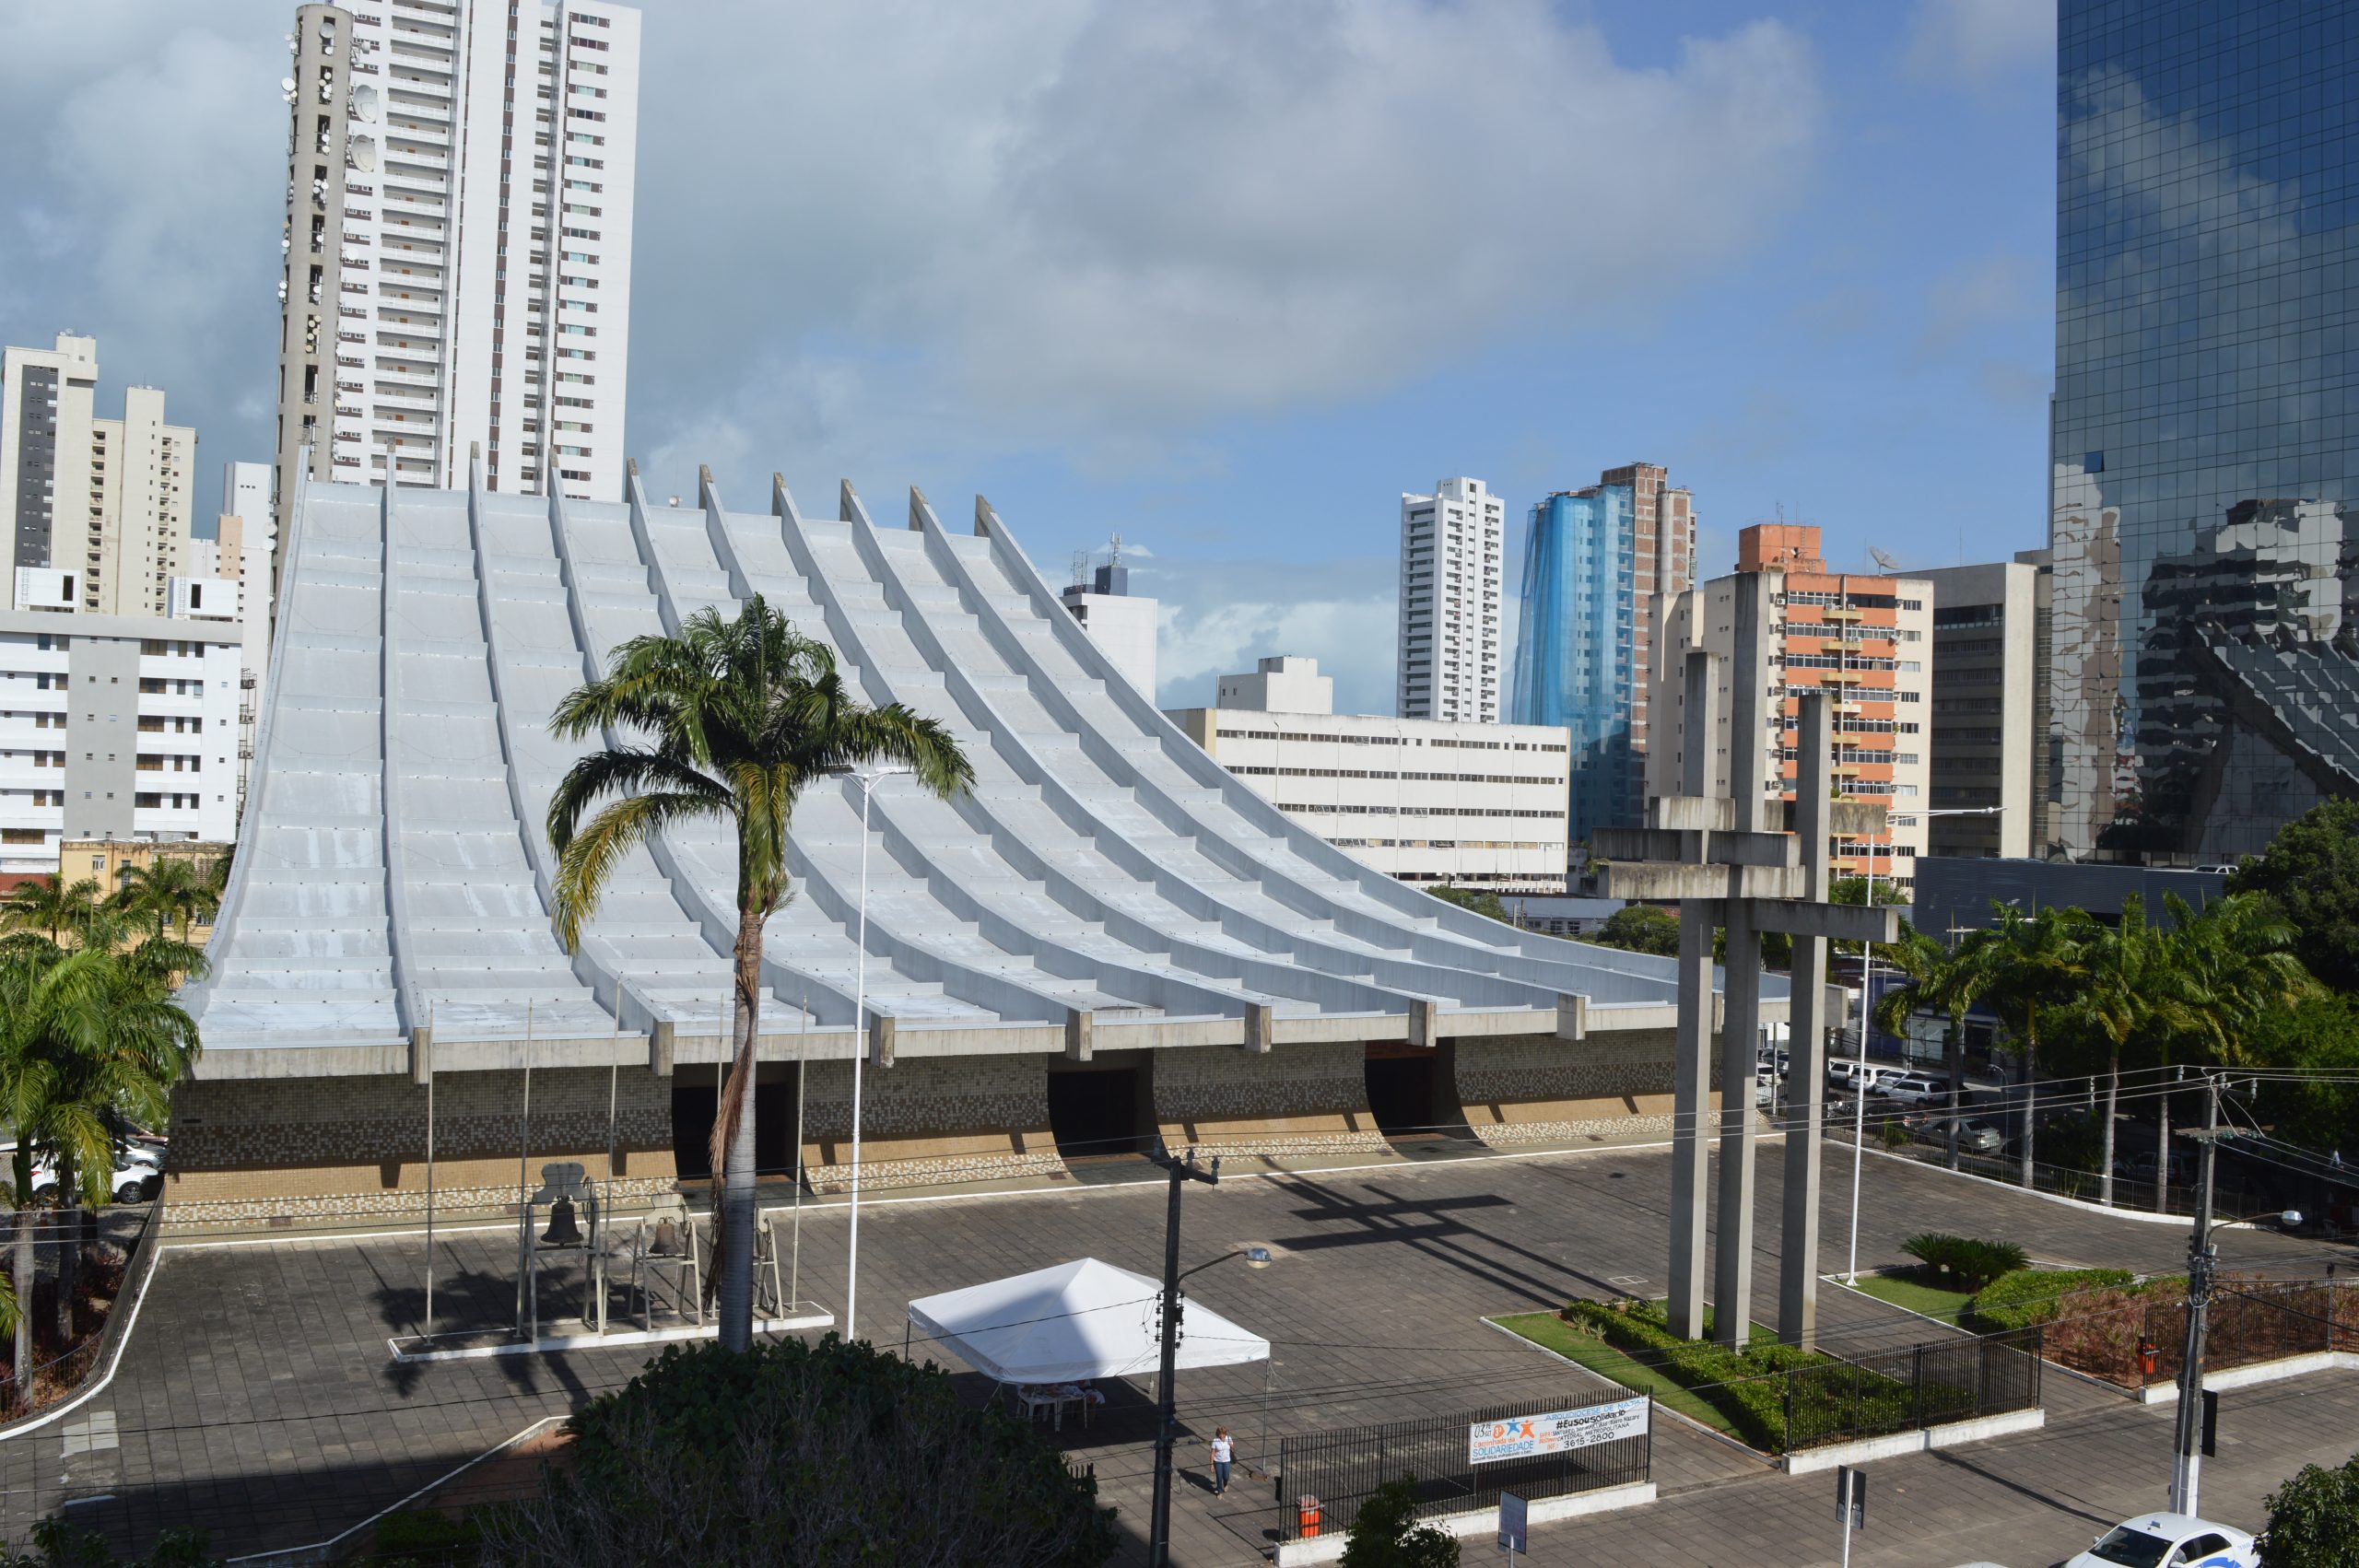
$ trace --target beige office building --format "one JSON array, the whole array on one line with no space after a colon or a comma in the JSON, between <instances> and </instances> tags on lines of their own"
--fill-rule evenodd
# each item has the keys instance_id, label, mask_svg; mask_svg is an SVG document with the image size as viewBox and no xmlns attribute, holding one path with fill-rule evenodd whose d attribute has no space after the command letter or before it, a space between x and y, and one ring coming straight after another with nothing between
<instances>
[{"instance_id":1,"label":"beige office building","mask_svg":"<svg viewBox=\"0 0 2359 1568\"><path fill-rule=\"evenodd\" d=\"M2053 579L2041 550L2008 561L1928 570L1920 575L1932 585L1931 805L1928 853L1938 856L2023 858L2038 852L2052 836L2047 818L2049 742L2045 670L2041 656Z\"/></svg>"},{"instance_id":2,"label":"beige office building","mask_svg":"<svg viewBox=\"0 0 2359 1568\"><path fill-rule=\"evenodd\" d=\"M1219 677L1215 708L1172 710L1168 716L1233 774L1309 829L1375 869L1407 882L1506 893L1556 894L1565 887L1567 851L1569 734L1566 728L1334 714L1332 678L1320 674L1313 659L1286 656L1261 660L1255 672Z\"/></svg>"}]
</instances>

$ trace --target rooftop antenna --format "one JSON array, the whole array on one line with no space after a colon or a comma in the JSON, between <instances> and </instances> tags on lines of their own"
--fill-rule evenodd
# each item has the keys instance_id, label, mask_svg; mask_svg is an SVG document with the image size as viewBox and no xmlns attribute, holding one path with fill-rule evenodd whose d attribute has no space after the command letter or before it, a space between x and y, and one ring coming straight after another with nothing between
<instances>
[{"instance_id":1,"label":"rooftop antenna","mask_svg":"<svg viewBox=\"0 0 2359 1568\"><path fill-rule=\"evenodd\" d=\"M1868 549L1868 554L1885 575L1895 575L1900 570L1898 564L1892 556L1882 548L1871 545Z\"/></svg>"},{"instance_id":2,"label":"rooftop antenna","mask_svg":"<svg viewBox=\"0 0 2359 1568\"><path fill-rule=\"evenodd\" d=\"M1111 536L1109 565L1119 566L1121 560L1121 547L1122 542L1119 532Z\"/></svg>"},{"instance_id":3,"label":"rooftop antenna","mask_svg":"<svg viewBox=\"0 0 2359 1568\"><path fill-rule=\"evenodd\" d=\"M1086 587L1090 579L1089 554L1085 550L1075 550L1072 556L1072 579L1074 587Z\"/></svg>"}]
</instances>

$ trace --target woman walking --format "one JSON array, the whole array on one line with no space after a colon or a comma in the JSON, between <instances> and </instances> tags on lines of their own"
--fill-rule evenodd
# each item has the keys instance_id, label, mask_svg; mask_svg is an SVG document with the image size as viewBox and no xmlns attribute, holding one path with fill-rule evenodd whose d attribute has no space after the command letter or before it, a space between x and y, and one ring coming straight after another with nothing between
<instances>
[{"instance_id":1,"label":"woman walking","mask_svg":"<svg viewBox=\"0 0 2359 1568\"><path fill-rule=\"evenodd\" d=\"M1215 1495L1224 1494L1229 1483L1233 1457L1234 1445L1227 1428L1217 1427L1210 1445L1215 1479Z\"/></svg>"}]
</instances>

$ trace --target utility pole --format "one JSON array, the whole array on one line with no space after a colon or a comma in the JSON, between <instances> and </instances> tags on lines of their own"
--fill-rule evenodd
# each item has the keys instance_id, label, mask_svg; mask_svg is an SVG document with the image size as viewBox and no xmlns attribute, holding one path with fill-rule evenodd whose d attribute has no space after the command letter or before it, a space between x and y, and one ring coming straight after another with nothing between
<instances>
[{"instance_id":1,"label":"utility pole","mask_svg":"<svg viewBox=\"0 0 2359 1568\"><path fill-rule=\"evenodd\" d=\"M1183 1184L1191 1180L1216 1186L1220 1161L1216 1156L1207 1170L1198 1168L1192 1146L1182 1159L1159 1147L1149 1158L1168 1174L1168 1190L1165 1262L1160 1305L1160 1352L1157 1393L1158 1405L1153 1494L1147 1560L1149 1568L1168 1568L1169 1558L1172 1478L1176 1428L1175 1371L1181 1307L1180 1290L1180 1236Z\"/></svg>"},{"instance_id":2,"label":"utility pole","mask_svg":"<svg viewBox=\"0 0 2359 1568\"><path fill-rule=\"evenodd\" d=\"M2176 1417L2172 1511L2188 1515L2197 1515L2201 1457L2199 1448L2205 1325L2216 1251L2211 1240L2216 1146L2219 1133L2219 1079L2207 1073L2207 1127L2201 1137L2199 1201L2189 1245L2188 1312Z\"/></svg>"}]
</instances>

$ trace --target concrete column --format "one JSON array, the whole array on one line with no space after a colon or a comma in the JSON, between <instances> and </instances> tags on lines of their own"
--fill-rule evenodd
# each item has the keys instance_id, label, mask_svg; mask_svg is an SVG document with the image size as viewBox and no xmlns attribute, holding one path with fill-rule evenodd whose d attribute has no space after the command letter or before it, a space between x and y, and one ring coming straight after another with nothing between
<instances>
[{"instance_id":1,"label":"concrete column","mask_svg":"<svg viewBox=\"0 0 2359 1568\"><path fill-rule=\"evenodd\" d=\"M1677 980L1677 1024L1675 1040L1670 1271L1668 1307L1670 1328L1684 1339L1701 1339L1703 1332L1707 1219L1706 1201L1709 1145L1705 1124L1713 1019L1713 936L1719 916L1717 904L1697 899L1683 905Z\"/></svg>"},{"instance_id":2,"label":"concrete column","mask_svg":"<svg viewBox=\"0 0 2359 1568\"><path fill-rule=\"evenodd\" d=\"M1668 1310L1671 1330L1687 1339L1702 1338L1708 1155L1706 1125L1713 1009L1713 932L1721 915L1718 904L1694 899L1682 904L1674 1073L1672 1190ZM1717 741L1717 690L1713 656L1697 649L1689 653L1684 672L1684 707L1681 719L1683 794L1699 798L1711 792L1711 764ZM1708 835L1696 833L1684 858L1697 862L1705 859Z\"/></svg>"},{"instance_id":3,"label":"concrete column","mask_svg":"<svg viewBox=\"0 0 2359 1568\"><path fill-rule=\"evenodd\" d=\"M1719 1129L1719 1222L1715 1241L1714 1296L1716 1340L1741 1349L1749 1333L1752 1290L1753 1222L1756 1116L1753 1103L1762 971L1759 939L1748 900L1731 899L1727 904Z\"/></svg>"},{"instance_id":4,"label":"concrete column","mask_svg":"<svg viewBox=\"0 0 2359 1568\"><path fill-rule=\"evenodd\" d=\"M1828 947L1825 938L1798 936L1792 941L1790 1071L1787 1084L1778 1327L1784 1343L1814 1349L1826 1034L1829 1025L1826 978ZM1830 889L1827 850L1831 813L1829 801L1832 708L1823 692L1802 697L1799 722L1797 796L1794 826L1805 875L1804 899L1823 902Z\"/></svg>"}]
</instances>

